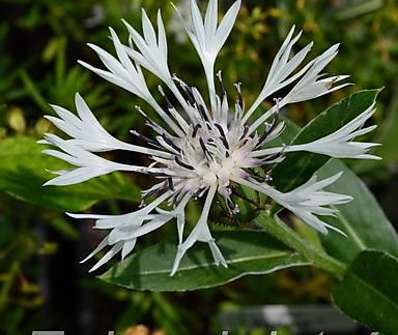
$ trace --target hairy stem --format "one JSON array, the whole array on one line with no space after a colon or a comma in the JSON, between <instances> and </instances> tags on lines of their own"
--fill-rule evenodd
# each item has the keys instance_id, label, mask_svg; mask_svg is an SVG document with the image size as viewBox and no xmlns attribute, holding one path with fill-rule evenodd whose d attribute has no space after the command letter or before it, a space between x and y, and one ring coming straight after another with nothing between
<instances>
[{"instance_id":1,"label":"hairy stem","mask_svg":"<svg viewBox=\"0 0 398 335\"><path fill-rule=\"evenodd\" d=\"M299 253L305 257L316 267L324 270L332 274L338 278L341 279L345 272L347 266L325 253L325 251L309 243L303 239L293 230L275 216L274 220L265 213L261 213L255 220L256 223L262 227L270 234L275 237L286 245Z\"/></svg>"}]
</instances>

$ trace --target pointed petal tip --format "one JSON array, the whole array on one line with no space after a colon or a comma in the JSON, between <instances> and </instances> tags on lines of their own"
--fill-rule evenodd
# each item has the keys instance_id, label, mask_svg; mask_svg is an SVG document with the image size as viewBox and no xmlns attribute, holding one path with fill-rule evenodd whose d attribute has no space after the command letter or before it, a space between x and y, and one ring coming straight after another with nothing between
<instances>
[{"instance_id":1,"label":"pointed petal tip","mask_svg":"<svg viewBox=\"0 0 398 335\"><path fill-rule=\"evenodd\" d=\"M52 186L56 185L51 181L53 180L50 180L42 184L43 187Z\"/></svg>"},{"instance_id":2,"label":"pointed petal tip","mask_svg":"<svg viewBox=\"0 0 398 335\"><path fill-rule=\"evenodd\" d=\"M173 265L172 271L171 271L169 276L172 277L174 277L176 273L178 270L179 263L178 265L176 261L175 261Z\"/></svg>"},{"instance_id":3,"label":"pointed petal tip","mask_svg":"<svg viewBox=\"0 0 398 335\"><path fill-rule=\"evenodd\" d=\"M72 218L77 218L77 215L79 215L75 213L65 212L65 216L66 215Z\"/></svg>"},{"instance_id":4,"label":"pointed petal tip","mask_svg":"<svg viewBox=\"0 0 398 335\"><path fill-rule=\"evenodd\" d=\"M76 92L75 95L75 101L79 100L83 100L83 99L79 92Z\"/></svg>"},{"instance_id":5,"label":"pointed petal tip","mask_svg":"<svg viewBox=\"0 0 398 335\"><path fill-rule=\"evenodd\" d=\"M335 227L331 228L332 230L338 233L343 236L343 237L348 238L348 235L343 231Z\"/></svg>"},{"instance_id":6,"label":"pointed petal tip","mask_svg":"<svg viewBox=\"0 0 398 335\"><path fill-rule=\"evenodd\" d=\"M236 0L232 6L238 6L240 9L242 1L243 0Z\"/></svg>"},{"instance_id":7,"label":"pointed petal tip","mask_svg":"<svg viewBox=\"0 0 398 335\"><path fill-rule=\"evenodd\" d=\"M336 180L340 179L340 178L344 173L344 171L339 171L341 172L336 173L334 177L336 178Z\"/></svg>"},{"instance_id":8,"label":"pointed petal tip","mask_svg":"<svg viewBox=\"0 0 398 335\"><path fill-rule=\"evenodd\" d=\"M141 11L142 17L148 18L149 20L148 16L144 7L141 7Z\"/></svg>"}]
</instances>

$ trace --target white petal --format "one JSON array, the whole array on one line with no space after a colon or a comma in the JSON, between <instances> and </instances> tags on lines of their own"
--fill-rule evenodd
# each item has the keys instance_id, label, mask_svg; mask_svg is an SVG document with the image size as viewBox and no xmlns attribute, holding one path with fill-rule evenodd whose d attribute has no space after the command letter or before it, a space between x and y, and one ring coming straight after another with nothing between
<instances>
[{"instance_id":1,"label":"white petal","mask_svg":"<svg viewBox=\"0 0 398 335\"><path fill-rule=\"evenodd\" d=\"M287 193L282 193L266 184L261 184L255 181L249 181L245 179L237 177L233 178L235 182L236 182L254 189L265 194L281 205L289 210L306 223L318 231L325 234L327 233L327 228L332 229L344 235L344 233L335 227L331 226L318 218L315 214L322 215L330 215L334 212L326 210L323 206L345 204L353 199L349 196L320 190L322 186L328 186L337 180L341 176L341 172L327 179L317 182L315 176L304 184Z\"/></svg>"},{"instance_id":2,"label":"white petal","mask_svg":"<svg viewBox=\"0 0 398 335\"><path fill-rule=\"evenodd\" d=\"M82 263L83 263L90 259L94 256L99 252L103 250L108 244L108 240L107 237L103 239L98 245L86 258L79 262Z\"/></svg>"},{"instance_id":3,"label":"white petal","mask_svg":"<svg viewBox=\"0 0 398 335\"><path fill-rule=\"evenodd\" d=\"M196 0L191 0L191 12L194 31L199 43L201 50L205 50L205 46L206 40L203 22L201 14L197 4Z\"/></svg>"},{"instance_id":4,"label":"white petal","mask_svg":"<svg viewBox=\"0 0 398 335\"><path fill-rule=\"evenodd\" d=\"M207 8L204 25L205 27L206 36L211 36L215 34L217 29L218 11L218 0L210 0Z\"/></svg>"},{"instance_id":5,"label":"white petal","mask_svg":"<svg viewBox=\"0 0 398 335\"><path fill-rule=\"evenodd\" d=\"M157 46L157 39L155 31L144 9L142 9L142 24L144 36L145 39L148 44L149 45L153 46Z\"/></svg>"},{"instance_id":6,"label":"white petal","mask_svg":"<svg viewBox=\"0 0 398 335\"><path fill-rule=\"evenodd\" d=\"M43 186L48 186L52 185L57 186L63 186L76 184L84 182L90 179L110 173L112 170L103 169L99 168L86 167L82 167L73 170L46 182Z\"/></svg>"},{"instance_id":7,"label":"white petal","mask_svg":"<svg viewBox=\"0 0 398 335\"><path fill-rule=\"evenodd\" d=\"M96 270L113 258L122 248L124 243L122 242L117 244L116 244L92 267L89 271L90 272L92 272Z\"/></svg>"},{"instance_id":8,"label":"white petal","mask_svg":"<svg viewBox=\"0 0 398 335\"><path fill-rule=\"evenodd\" d=\"M137 239L133 239L131 240L125 241L123 245L121 259L123 260L133 251L136 244Z\"/></svg>"},{"instance_id":9,"label":"white petal","mask_svg":"<svg viewBox=\"0 0 398 335\"><path fill-rule=\"evenodd\" d=\"M237 17L241 4L241 0L237 0L230 8L225 15L222 20L217 30L216 36L215 37L217 48L217 52L220 50L226 41L231 32Z\"/></svg>"},{"instance_id":10,"label":"white petal","mask_svg":"<svg viewBox=\"0 0 398 335\"><path fill-rule=\"evenodd\" d=\"M211 235L207 222L208 217L211 205L217 191L217 185L210 188L206 197L205 203L203 207L201 215L198 222L188 237L183 243L178 246L176 257L172 268L171 277L175 274L178 268L183 257L187 251L189 249L198 241L209 243L214 240ZM218 256L216 262L220 261Z\"/></svg>"},{"instance_id":11,"label":"white petal","mask_svg":"<svg viewBox=\"0 0 398 335\"><path fill-rule=\"evenodd\" d=\"M159 10L157 15L158 35L158 43L161 53L162 51L163 56L167 62L168 54L168 50L166 34L164 25L163 20L161 15L161 11Z\"/></svg>"}]
</instances>

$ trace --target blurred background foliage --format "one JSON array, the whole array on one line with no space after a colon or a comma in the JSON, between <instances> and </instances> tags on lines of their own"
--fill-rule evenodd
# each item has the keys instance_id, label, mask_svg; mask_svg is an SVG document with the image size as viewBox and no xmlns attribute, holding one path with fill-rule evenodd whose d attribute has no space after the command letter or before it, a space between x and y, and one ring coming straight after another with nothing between
<instances>
[{"instance_id":1,"label":"blurred background foliage","mask_svg":"<svg viewBox=\"0 0 398 335\"><path fill-rule=\"evenodd\" d=\"M100 64L85 43L91 42L112 50L107 27L112 26L124 40L128 37L119 18L125 18L136 26L140 26L140 7L144 5L152 18L160 6L168 27L172 70L187 81L200 87L205 87L200 64L168 0L62 0L0 0L0 334L28 334L35 329L64 329L71 334L105 334L109 329L124 334L166 334L197 334L216 333L219 329L215 315L222 310L239 306L279 303L284 304L325 303L329 301L328 290L333 281L327 275L311 269L285 271L265 277L246 278L221 288L189 293L167 294L128 291L106 285L87 273L88 266L77 264L101 237L91 229L90 223L70 222L63 214L63 210L85 210L95 206L97 211L119 212L130 210L139 203L139 188L149 183L146 179L116 174L64 190L52 189L43 193L40 185L50 177L45 170L61 164L41 156L35 141L52 128L42 115L52 114L49 102L73 109L73 95L78 91L84 96L106 129L121 139L129 140L129 129L138 128L145 134L143 121L132 108L138 103L135 97L99 79L78 65L76 60L81 59L93 64ZM394 202L396 197L398 149L398 6L396 0L245 0L236 26L217 64L231 92L235 82L242 81L245 98L251 102L259 91L270 63L288 30L294 24L305 31L300 46L315 40L313 54L318 54L333 43L342 43L340 54L327 70L332 73L350 74L355 85L332 96L292 107L287 112L295 122L302 125L319 113L328 105L353 91L363 88L385 87L379 99L375 122L381 125L373 138L385 145L378 150L384 159L380 162L355 162L352 166L372 187L393 222L398 217ZM154 91L159 83L149 75L148 84ZM176 1L183 11L188 10L188 1ZM150 327L130 328L141 323ZM224 8L232 1L220 1ZM260 329L252 334L268 334ZM119 157L128 161L132 157ZM148 239L140 244L152 243Z\"/></svg>"}]
</instances>

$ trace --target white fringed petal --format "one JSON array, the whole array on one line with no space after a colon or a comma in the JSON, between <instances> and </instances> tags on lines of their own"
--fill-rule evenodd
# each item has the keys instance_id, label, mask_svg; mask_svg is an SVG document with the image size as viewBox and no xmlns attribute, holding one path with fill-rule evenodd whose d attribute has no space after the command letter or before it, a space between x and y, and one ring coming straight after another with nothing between
<instances>
[{"instance_id":1,"label":"white fringed petal","mask_svg":"<svg viewBox=\"0 0 398 335\"><path fill-rule=\"evenodd\" d=\"M94 67L81 60L77 61L83 66L92 71L101 77L147 101L152 101L153 99L148 89L140 68L136 65L130 62L126 51L122 46L117 36L111 28L110 30L116 52L120 60L119 60L103 49L93 44L88 44L89 47L94 50L102 62L108 70L107 71Z\"/></svg>"},{"instance_id":2,"label":"white fringed petal","mask_svg":"<svg viewBox=\"0 0 398 335\"><path fill-rule=\"evenodd\" d=\"M170 197L171 192L166 192L150 204L143 208L135 212L121 215L106 215L80 214L66 213L71 217L78 219L95 219L96 223L94 227L98 229L111 229L111 231L96 248L96 249L80 262L85 262L93 257L98 253L108 246L112 247L94 266L90 271L94 271L112 259L117 253L122 252L121 257L124 258L133 251L138 237L145 235L161 227L174 217L169 214L150 214L159 205Z\"/></svg>"},{"instance_id":3,"label":"white fringed petal","mask_svg":"<svg viewBox=\"0 0 398 335\"><path fill-rule=\"evenodd\" d=\"M292 212L306 223L321 233L326 234L330 228L345 236L345 233L333 226L321 220L318 216L333 216L337 211L323 206L333 206L349 203L353 198L350 196L324 191L323 189L334 183L340 177L342 173L338 173L332 177L319 181L315 175L304 184L289 192L283 193L266 184L261 184L253 180L247 180L243 178L236 178L235 181L241 184L249 187L267 195L275 201Z\"/></svg>"},{"instance_id":4,"label":"white fringed petal","mask_svg":"<svg viewBox=\"0 0 398 335\"><path fill-rule=\"evenodd\" d=\"M52 107L59 118L52 116L47 116L45 117L58 128L72 138L66 141L73 145L84 149L91 152L104 152L114 150L124 150L167 158L171 157L169 153L129 144L116 139L105 130L95 117L82 97L77 93L75 96L75 104L79 117L78 117L69 111L59 106L53 105Z\"/></svg>"},{"instance_id":5,"label":"white fringed petal","mask_svg":"<svg viewBox=\"0 0 398 335\"><path fill-rule=\"evenodd\" d=\"M251 157L260 157L275 154L283 151L287 153L292 152L304 151L327 155L331 157L340 158L363 159L373 159L377 160L381 158L374 155L368 154L368 150L380 144L374 143L358 142L352 141L355 137L367 134L377 128L377 125L375 125L363 128L367 120L369 120L375 112L375 102L371 106L351 121L336 131L326 136L312 142L304 144L273 148L255 151L251 153Z\"/></svg>"},{"instance_id":6,"label":"white fringed petal","mask_svg":"<svg viewBox=\"0 0 398 335\"><path fill-rule=\"evenodd\" d=\"M250 132L254 131L281 108L289 104L311 100L351 85L351 83L336 84L350 77L345 75L326 77L320 72L335 58L338 53L339 44L335 44L320 55L307 64L300 70L294 74L293 73L300 65L312 47L312 43L309 44L292 57L290 56L292 48L301 35L301 31L296 37L292 39L294 31L294 25L275 58L265 84L259 96L242 119L246 123L255 111L266 98L297 80L299 80L293 87L290 92L278 101L278 105L269 110L257 119L250 127Z\"/></svg>"},{"instance_id":7,"label":"white fringed petal","mask_svg":"<svg viewBox=\"0 0 398 335\"><path fill-rule=\"evenodd\" d=\"M295 26L293 26L274 59L263 88L258 97L246 114L243 120L248 120L248 119L260 105L264 100L277 91L285 87L294 81L302 75L310 65L311 63L307 64L301 71L292 76L292 74L301 64L311 49L313 44L312 42L298 52L293 56L291 56L292 50L294 46L300 38L302 33L301 30L293 39L293 35L295 30Z\"/></svg>"},{"instance_id":8,"label":"white fringed petal","mask_svg":"<svg viewBox=\"0 0 398 335\"><path fill-rule=\"evenodd\" d=\"M59 176L45 183L45 186L53 185L60 186L76 184L86 181L95 177L107 174L116 171L128 171L140 173L147 173L152 171L156 171L159 169L152 169L142 166L127 165L110 161L94 154L81 147L72 144L52 134L46 134L45 139L46 143L53 145L63 150L63 152L52 150L44 150L43 153L63 160L77 167L75 169L55 171Z\"/></svg>"},{"instance_id":9,"label":"white fringed petal","mask_svg":"<svg viewBox=\"0 0 398 335\"><path fill-rule=\"evenodd\" d=\"M224 258L221 252L216 244L214 239L211 235L207 222L210 209L214 198L217 191L217 187L212 187L208 192L202 212L199 220L190 234L185 241L178 246L177 252L173 266L172 271L170 275L173 276L178 269L181 261L186 252L198 241L208 243L214 259L216 265L223 265L224 267L228 267L227 263Z\"/></svg>"},{"instance_id":10,"label":"white fringed petal","mask_svg":"<svg viewBox=\"0 0 398 335\"><path fill-rule=\"evenodd\" d=\"M201 60L205 73L208 85L211 108L214 114L217 110L216 95L214 77L214 67L216 59L231 32L237 17L241 4L241 0L235 1L224 16L219 25L217 16L218 0L210 0L208 6L204 21L197 4L196 0L191 0L191 9L192 25L190 26L184 23L184 25L192 43L194 46ZM180 14L180 16L183 23L185 21Z\"/></svg>"}]
</instances>

